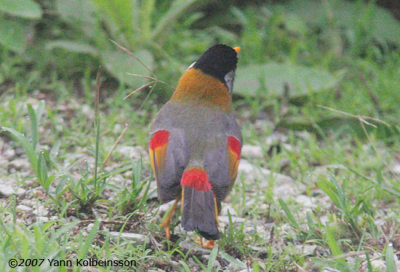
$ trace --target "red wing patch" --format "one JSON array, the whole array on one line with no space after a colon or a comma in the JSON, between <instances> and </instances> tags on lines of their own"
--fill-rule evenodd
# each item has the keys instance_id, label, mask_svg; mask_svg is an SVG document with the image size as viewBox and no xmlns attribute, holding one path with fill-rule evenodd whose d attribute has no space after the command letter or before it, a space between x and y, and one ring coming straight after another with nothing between
<instances>
[{"instance_id":1,"label":"red wing patch","mask_svg":"<svg viewBox=\"0 0 400 272\"><path fill-rule=\"evenodd\" d=\"M210 191L212 190L212 186L210 182L209 181L207 172L204 169L200 168L193 168L186 170L183 174L181 180L181 186L186 187L194 187L195 190L200 190L205 192Z\"/></svg>"},{"instance_id":2,"label":"red wing patch","mask_svg":"<svg viewBox=\"0 0 400 272\"><path fill-rule=\"evenodd\" d=\"M164 171L165 162L167 147L168 142L170 133L166 130L160 130L156 132L155 132L149 144L149 146L150 160L153 171L156 175L156 179L160 172Z\"/></svg>"},{"instance_id":3,"label":"red wing patch","mask_svg":"<svg viewBox=\"0 0 400 272\"><path fill-rule=\"evenodd\" d=\"M160 147L168 143L169 135L170 133L166 130L160 130L156 132L151 140L149 145L149 149L155 150L158 147Z\"/></svg>"},{"instance_id":4,"label":"red wing patch","mask_svg":"<svg viewBox=\"0 0 400 272\"><path fill-rule=\"evenodd\" d=\"M228 139L227 147L229 156L229 172L231 175L231 179L232 181L236 178L238 170L238 166L240 161L241 148L241 144L239 140L235 137L233 136L229 136Z\"/></svg>"}]
</instances>

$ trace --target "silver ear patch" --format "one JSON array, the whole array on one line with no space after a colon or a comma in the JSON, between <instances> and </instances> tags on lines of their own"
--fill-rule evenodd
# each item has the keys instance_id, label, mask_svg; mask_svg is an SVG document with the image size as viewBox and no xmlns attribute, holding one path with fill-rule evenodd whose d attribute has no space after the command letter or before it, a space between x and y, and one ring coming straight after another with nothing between
<instances>
[{"instance_id":1,"label":"silver ear patch","mask_svg":"<svg viewBox=\"0 0 400 272\"><path fill-rule=\"evenodd\" d=\"M224 79L225 83L227 86L230 94L232 94L233 88L233 84L235 75L235 71L233 70L231 71L224 76Z\"/></svg>"},{"instance_id":2,"label":"silver ear patch","mask_svg":"<svg viewBox=\"0 0 400 272\"><path fill-rule=\"evenodd\" d=\"M196 62L194 62L186 69L188 70L194 66Z\"/></svg>"}]
</instances>

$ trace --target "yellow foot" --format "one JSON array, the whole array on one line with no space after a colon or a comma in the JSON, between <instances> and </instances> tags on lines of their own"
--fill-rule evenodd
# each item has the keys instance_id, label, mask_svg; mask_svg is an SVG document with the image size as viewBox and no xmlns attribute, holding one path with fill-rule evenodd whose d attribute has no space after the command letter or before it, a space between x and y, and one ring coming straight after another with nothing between
<instances>
[{"instance_id":1,"label":"yellow foot","mask_svg":"<svg viewBox=\"0 0 400 272\"><path fill-rule=\"evenodd\" d=\"M170 226L168 221L168 225L167 223L166 225L162 223L161 225L160 223L160 227L163 227L165 231L165 233L166 237L169 241L171 237Z\"/></svg>"},{"instance_id":2,"label":"yellow foot","mask_svg":"<svg viewBox=\"0 0 400 272\"><path fill-rule=\"evenodd\" d=\"M199 237L197 237L196 240L197 243L199 243L201 247L205 249L209 249L211 250L215 247L215 243L214 240L206 240L205 238L205 242L203 242L203 238Z\"/></svg>"},{"instance_id":3,"label":"yellow foot","mask_svg":"<svg viewBox=\"0 0 400 272\"><path fill-rule=\"evenodd\" d=\"M162 227L165 229L166 237L169 241L171 237L170 226L170 224L171 218L176 208L178 203L180 200L180 195L175 201L173 205L168 213L164 218L161 224L160 223L160 227Z\"/></svg>"}]
</instances>

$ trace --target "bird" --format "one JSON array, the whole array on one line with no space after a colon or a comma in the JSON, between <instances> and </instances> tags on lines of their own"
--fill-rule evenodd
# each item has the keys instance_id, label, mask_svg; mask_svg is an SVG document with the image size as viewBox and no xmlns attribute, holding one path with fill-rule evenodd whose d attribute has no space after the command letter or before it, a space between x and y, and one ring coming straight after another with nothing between
<instances>
[{"instance_id":1,"label":"bird","mask_svg":"<svg viewBox=\"0 0 400 272\"><path fill-rule=\"evenodd\" d=\"M197 232L200 236L200 242L203 248L214 248L214 240L220 239L220 233L218 227L218 216L221 210L221 201L225 199L232 188L238 172L242 143L241 129L237 123L232 108L232 92L240 47L232 47L222 44L216 44L204 52L195 62L190 65L180 78L176 88L170 99L159 111L154 118L150 126L149 158L156 181L158 197L162 204L174 200L174 204L164 218L160 226L165 229L166 238L170 239L170 222L179 201L181 201L181 224L184 230ZM206 238L207 242L203 244L201 237Z\"/></svg>"}]
</instances>

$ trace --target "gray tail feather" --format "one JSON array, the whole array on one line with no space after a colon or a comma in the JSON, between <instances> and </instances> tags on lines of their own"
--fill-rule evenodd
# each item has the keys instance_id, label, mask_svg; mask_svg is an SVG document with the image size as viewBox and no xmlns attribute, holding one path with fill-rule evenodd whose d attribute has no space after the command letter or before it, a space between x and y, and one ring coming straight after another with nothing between
<instances>
[{"instance_id":1,"label":"gray tail feather","mask_svg":"<svg viewBox=\"0 0 400 272\"><path fill-rule=\"evenodd\" d=\"M216 240L220 238L216 216L215 205L214 200L214 196L212 191L206 191L196 190L192 187L183 187L184 193L184 199L182 217L182 226L185 230L190 231L197 231L200 235L209 240Z\"/></svg>"}]
</instances>

